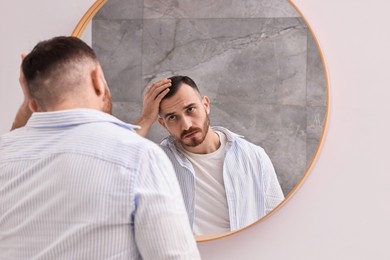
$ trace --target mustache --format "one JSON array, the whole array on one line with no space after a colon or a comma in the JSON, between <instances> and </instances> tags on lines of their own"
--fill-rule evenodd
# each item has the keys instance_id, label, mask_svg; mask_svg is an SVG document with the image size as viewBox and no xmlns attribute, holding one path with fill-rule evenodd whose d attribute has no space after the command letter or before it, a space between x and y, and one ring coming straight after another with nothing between
<instances>
[{"instance_id":1,"label":"mustache","mask_svg":"<svg viewBox=\"0 0 390 260\"><path fill-rule=\"evenodd\" d=\"M184 136L190 133L197 132L197 131L201 131L201 129L199 128L191 128L193 127L189 128L188 130L184 130L181 134L181 138L184 138Z\"/></svg>"}]
</instances>

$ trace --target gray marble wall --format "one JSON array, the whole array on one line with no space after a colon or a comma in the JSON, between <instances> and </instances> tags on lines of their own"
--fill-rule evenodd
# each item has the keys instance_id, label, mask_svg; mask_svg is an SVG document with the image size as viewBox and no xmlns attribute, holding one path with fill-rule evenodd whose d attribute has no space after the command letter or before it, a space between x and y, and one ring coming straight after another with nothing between
<instances>
[{"instance_id":1,"label":"gray marble wall","mask_svg":"<svg viewBox=\"0 0 390 260\"><path fill-rule=\"evenodd\" d=\"M142 93L145 87L155 80L174 75L187 75L194 79L203 94L209 96L211 103L211 124L224 126L264 148L273 162L284 193L287 194L301 178L311 160L320 140L326 109L326 85L323 67L317 47L311 34L306 25L291 5L285 0L222 0L206 1L172 0L161 1L149 0L109 0L94 18L92 26L92 44L102 64L113 98L113 114L126 122L134 122L141 111L142 101ZM158 143L168 133L156 123L148 137Z\"/></svg>"}]
</instances>

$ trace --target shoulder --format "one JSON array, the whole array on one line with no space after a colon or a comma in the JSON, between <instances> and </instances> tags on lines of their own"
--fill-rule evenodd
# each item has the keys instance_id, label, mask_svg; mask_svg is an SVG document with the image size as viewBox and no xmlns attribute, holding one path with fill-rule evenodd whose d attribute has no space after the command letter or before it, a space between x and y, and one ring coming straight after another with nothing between
<instances>
[{"instance_id":1,"label":"shoulder","mask_svg":"<svg viewBox=\"0 0 390 260\"><path fill-rule=\"evenodd\" d=\"M161 141L160 146L166 153L171 153L173 154L178 152L178 150L174 143L174 141L173 137L169 136L167 136Z\"/></svg>"},{"instance_id":2,"label":"shoulder","mask_svg":"<svg viewBox=\"0 0 390 260\"><path fill-rule=\"evenodd\" d=\"M256 151L264 151L264 149L262 147L247 140L242 137L237 137L232 143L238 146L239 147L245 148Z\"/></svg>"},{"instance_id":3,"label":"shoulder","mask_svg":"<svg viewBox=\"0 0 390 260\"><path fill-rule=\"evenodd\" d=\"M232 141L230 149L231 149L236 152L234 153L245 155L252 158L254 157L260 159L261 159L268 156L267 155L264 149L260 146L248 141L241 137L238 137Z\"/></svg>"},{"instance_id":4,"label":"shoulder","mask_svg":"<svg viewBox=\"0 0 390 260\"><path fill-rule=\"evenodd\" d=\"M227 142L230 143L230 148L236 149L239 150L244 153L255 152L260 153L264 152L264 149L260 146L253 143L245 139L244 136L235 133L224 127L218 126L214 126L211 128L215 131L218 131L224 133L227 139Z\"/></svg>"},{"instance_id":5,"label":"shoulder","mask_svg":"<svg viewBox=\"0 0 390 260\"><path fill-rule=\"evenodd\" d=\"M137 165L144 158L152 155L159 156L165 156L164 153L158 145L147 139L140 136L133 130L115 124L104 122L99 123L94 123L94 126L86 127L81 127L76 134L79 138L83 138L84 142L88 144L84 149L84 151L107 160L124 165L132 166L133 165Z\"/></svg>"}]
</instances>

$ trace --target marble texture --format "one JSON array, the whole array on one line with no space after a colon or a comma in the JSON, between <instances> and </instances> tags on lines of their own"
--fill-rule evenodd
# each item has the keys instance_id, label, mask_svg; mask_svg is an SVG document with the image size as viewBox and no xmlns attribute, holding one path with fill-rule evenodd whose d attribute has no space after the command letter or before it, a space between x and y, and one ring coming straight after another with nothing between
<instances>
[{"instance_id":1,"label":"marble texture","mask_svg":"<svg viewBox=\"0 0 390 260\"><path fill-rule=\"evenodd\" d=\"M163 18L236 18L283 17L298 17L299 15L291 5L285 0L215 0L211 1L207 0L200 0L196 1L188 0L167 0L163 1L149 0L144 0L144 18L148 19L152 18L156 19Z\"/></svg>"},{"instance_id":2,"label":"marble texture","mask_svg":"<svg viewBox=\"0 0 390 260\"><path fill-rule=\"evenodd\" d=\"M97 13L93 19L122 19L126 20L131 19L143 19L144 0L108 0L102 9Z\"/></svg>"},{"instance_id":3,"label":"marble texture","mask_svg":"<svg viewBox=\"0 0 390 260\"><path fill-rule=\"evenodd\" d=\"M110 86L111 94L114 101L122 102L127 101L139 101L142 95L142 20L94 20L92 27L92 45L95 50L102 65L108 85Z\"/></svg>"},{"instance_id":4,"label":"marble texture","mask_svg":"<svg viewBox=\"0 0 390 260\"><path fill-rule=\"evenodd\" d=\"M313 36L309 32L308 36L308 40L307 47L308 45L307 56L307 105L312 106L317 106L326 107L326 98L327 92L325 87L326 85L326 79L324 73L324 65L319 54L318 48Z\"/></svg>"},{"instance_id":5,"label":"marble texture","mask_svg":"<svg viewBox=\"0 0 390 260\"><path fill-rule=\"evenodd\" d=\"M143 73L146 85L153 81L166 75L177 74L191 75L210 98L219 98L228 99L235 102L244 102L279 103L291 105L300 105L306 100L306 28L300 19L295 18L273 19L263 18L265 19L223 19L223 23L219 19L181 20L175 21L171 19L157 20L146 20L144 24L143 51Z\"/></svg>"},{"instance_id":6,"label":"marble texture","mask_svg":"<svg viewBox=\"0 0 390 260\"><path fill-rule=\"evenodd\" d=\"M163 1L109 0L107 5L97 14L93 21L92 43L102 64L113 98L113 114L126 122L134 122L140 113L142 104L142 93L145 87L158 79L175 75L187 75L194 79L203 94L209 96L211 103L211 124L224 126L243 136L248 140L263 147L273 162L284 193L287 195L301 179L311 161L320 141L326 112L326 102L327 92L323 65L315 41L306 25L287 1L279 0L253 0L205 1L173 0ZM148 138L157 143L168 134L157 122L151 129Z\"/></svg>"}]
</instances>

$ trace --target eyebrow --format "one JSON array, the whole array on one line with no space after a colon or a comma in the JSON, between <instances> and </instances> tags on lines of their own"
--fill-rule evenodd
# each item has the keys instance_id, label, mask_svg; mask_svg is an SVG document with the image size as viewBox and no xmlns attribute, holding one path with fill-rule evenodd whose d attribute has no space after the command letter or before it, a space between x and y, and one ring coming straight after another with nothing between
<instances>
[{"instance_id":1,"label":"eyebrow","mask_svg":"<svg viewBox=\"0 0 390 260\"><path fill-rule=\"evenodd\" d=\"M196 106L196 103L192 103L188 105L183 108L183 110L185 110L191 107ZM170 117L169 116L177 114L175 112L171 112L166 114L165 113L164 118Z\"/></svg>"}]
</instances>

